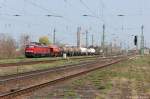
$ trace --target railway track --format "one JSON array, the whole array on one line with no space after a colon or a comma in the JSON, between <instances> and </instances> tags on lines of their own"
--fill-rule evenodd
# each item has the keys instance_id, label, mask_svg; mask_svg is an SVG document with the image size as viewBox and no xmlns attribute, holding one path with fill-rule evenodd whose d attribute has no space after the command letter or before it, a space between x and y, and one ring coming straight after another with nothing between
<instances>
[{"instance_id":1,"label":"railway track","mask_svg":"<svg viewBox=\"0 0 150 99\"><path fill-rule=\"evenodd\" d=\"M83 63L83 65L90 62L84 61L82 62L73 64L63 65L55 67L49 68L50 69L39 70L27 72L16 74L8 75L4 76L0 76L0 83L4 81L4 79L10 79L14 78L12 79L16 78L20 77L18 78L28 76L30 73L31 77L33 75L40 74L44 72L50 71L54 71L59 69L63 69L67 67L71 67L75 65L82 65ZM118 56L118 57L114 56L112 57L103 57L105 58L101 57L96 58L100 60L101 60L101 61L109 59L115 59L119 57L122 58L121 57L123 56ZM76 58L79 59L83 59L81 58ZM91 58L93 58L92 56Z\"/></svg>"},{"instance_id":2,"label":"railway track","mask_svg":"<svg viewBox=\"0 0 150 99\"><path fill-rule=\"evenodd\" d=\"M0 77L0 83L12 80L15 80L19 78L30 77L30 76L39 75L49 72L54 72L60 70L62 70L66 68L69 68L80 65L81 66L86 64L89 62L79 62L81 63L73 64L65 65L52 68L41 70L32 71L18 74L9 75Z\"/></svg>"},{"instance_id":3,"label":"railway track","mask_svg":"<svg viewBox=\"0 0 150 99\"><path fill-rule=\"evenodd\" d=\"M14 99L12 98L23 94L24 94L32 92L46 86L56 84L58 82L64 81L64 80L72 78L80 75L85 74L89 72L93 71L100 68L103 68L110 65L115 64L121 61L128 59L127 57L117 57L113 59L111 57L110 60L105 60L107 59L101 60L103 61L96 60L92 62L75 65L69 66L64 67L54 68L49 71L38 72L34 74L31 74L19 76L17 78L13 76L11 79L11 77L6 79L1 80L1 84L2 82L15 81L17 79L21 79L31 77L39 75L45 74L49 72L53 73L55 72L59 72L61 71L66 72L68 73L67 75L66 74L61 76L57 77L54 79L50 81L45 82L40 84L30 86L18 89L19 90L15 90L4 93L0 95L0 99L2 98L3 99ZM69 73L70 69L72 73ZM72 72L72 70L73 71L75 71L75 72Z\"/></svg>"},{"instance_id":4,"label":"railway track","mask_svg":"<svg viewBox=\"0 0 150 99\"><path fill-rule=\"evenodd\" d=\"M53 59L47 60L33 61L28 61L24 62L22 61L14 63L0 63L0 67L4 67L17 66L28 65L32 65L42 63L51 63L62 60L62 58L58 58L60 59ZM74 60L81 59L85 59L90 58L88 59L93 58L97 57L98 56L94 56L92 57L71 57L68 59L76 59Z\"/></svg>"}]
</instances>

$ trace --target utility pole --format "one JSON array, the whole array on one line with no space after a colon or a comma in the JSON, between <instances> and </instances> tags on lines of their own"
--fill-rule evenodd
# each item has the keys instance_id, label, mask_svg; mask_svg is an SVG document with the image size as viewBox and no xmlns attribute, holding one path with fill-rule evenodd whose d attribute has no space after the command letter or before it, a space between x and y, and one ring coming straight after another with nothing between
<instances>
[{"instance_id":1,"label":"utility pole","mask_svg":"<svg viewBox=\"0 0 150 99\"><path fill-rule=\"evenodd\" d=\"M88 30L86 30L86 48L88 48Z\"/></svg>"},{"instance_id":2,"label":"utility pole","mask_svg":"<svg viewBox=\"0 0 150 99\"><path fill-rule=\"evenodd\" d=\"M141 55L144 55L144 33L143 35L144 26L142 24L141 29L141 46L140 51L141 49Z\"/></svg>"},{"instance_id":3,"label":"utility pole","mask_svg":"<svg viewBox=\"0 0 150 99\"><path fill-rule=\"evenodd\" d=\"M92 47L94 47L94 35L92 33Z\"/></svg>"},{"instance_id":4,"label":"utility pole","mask_svg":"<svg viewBox=\"0 0 150 99\"><path fill-rule=\"evenodd\" d=\"M147 43L145 39L144 44L145 49L147 47Z\"/></svg>"},{"instance_id":5,"label":"utility pole","mask_svg":"<svg viewBox=\"0 0 150 99\"><path fill-rule=\"evenodd\" d=\"M77 30L77 46L78 48L81 47L81 27L78 27Z\"/></svg>"},{"instance_id":6,"label":"utility pole","mask_svg":"<svg viewBox=\"0 0 150 99\"><path fill-rule=\"evenodd\" d=\"M103 55L104 56L105 51L104 53L105 43L105 24L103 24L103 30L102 39L102 43L101 43Z\"/></svg>"},{"instance_id":7,"label":"utility pole","mask_svg":"<svg viewBox=\"0 0 150 99\"><path fill-rule=\"evenodd\" d=\"M53 36L53 43L55 46L56 40L56 29L54 27Z\"/></svg>"}]
</instances>

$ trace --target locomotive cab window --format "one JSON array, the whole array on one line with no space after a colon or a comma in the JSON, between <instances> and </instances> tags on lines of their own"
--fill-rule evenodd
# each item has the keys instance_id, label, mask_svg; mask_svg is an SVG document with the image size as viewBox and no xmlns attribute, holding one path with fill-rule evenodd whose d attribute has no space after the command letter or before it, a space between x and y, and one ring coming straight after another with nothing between
<instances>
[{"instance_id":1,"label":"locomotive cab window","mask_svg":"<svg viewBox=\"0 0 150 99\"><path fill-rule=\"evenodd\" d=\"M25 47L30 48L34 48L34 46L32 45L28 45Z\"/></svg>"}]
</instances>

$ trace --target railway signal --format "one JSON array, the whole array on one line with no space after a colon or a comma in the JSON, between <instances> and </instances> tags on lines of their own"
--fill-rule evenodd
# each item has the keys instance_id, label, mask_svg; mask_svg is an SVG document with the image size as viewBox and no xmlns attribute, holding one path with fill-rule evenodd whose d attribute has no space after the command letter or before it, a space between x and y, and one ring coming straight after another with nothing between
<instances>
[{"instance_id":1,"label":"railway signal","mask_svg":"<svg viewBox=\"0 0 150 99\"><path fill-rule=\"evenodd\" d=\"M138 38L137 36L134 36L134 45L137 46Z\"/></svg>"}]
</instances>

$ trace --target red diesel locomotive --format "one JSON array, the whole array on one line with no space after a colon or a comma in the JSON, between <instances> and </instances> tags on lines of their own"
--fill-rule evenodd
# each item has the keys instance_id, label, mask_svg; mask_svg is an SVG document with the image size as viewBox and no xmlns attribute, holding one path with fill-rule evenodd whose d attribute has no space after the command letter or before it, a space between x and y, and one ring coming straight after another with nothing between
<instances>
[{"instance_id":1,"label":"red diesel locomotive","mask_svg":"<svg viewBox=\"0 0 150 99\"><path fill-rule=\"evenodd\" d=\"M26 44L25 52L25 56L28 57L41 57L54 56L52 57L56 56L59 56L61 53L61 49L55 45L47 46L41 44L39 43L33 42L31 43L27 45Z\"/></svg>"}]
</instances>

